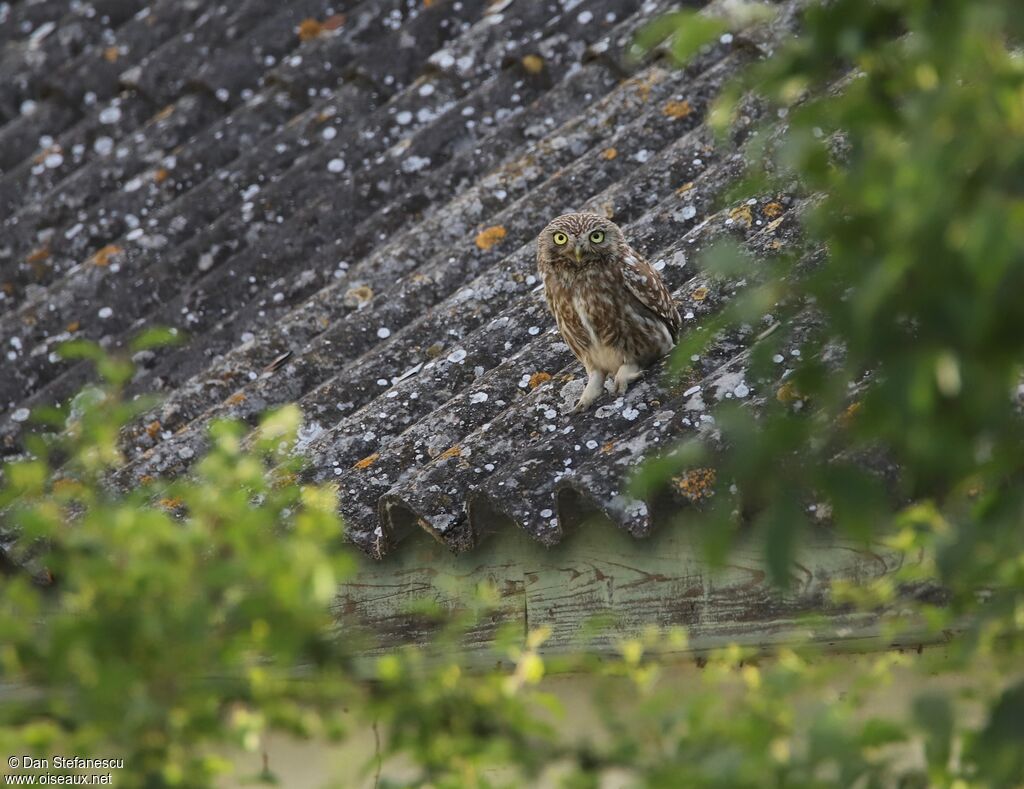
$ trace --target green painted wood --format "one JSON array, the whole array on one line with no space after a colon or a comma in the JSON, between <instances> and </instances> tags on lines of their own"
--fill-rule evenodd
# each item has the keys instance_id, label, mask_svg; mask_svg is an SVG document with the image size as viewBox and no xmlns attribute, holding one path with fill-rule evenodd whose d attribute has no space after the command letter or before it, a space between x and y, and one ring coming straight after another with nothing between
<instances>
[{"instance_id":1,"label":"green painted wood","mask_svg":"<svg viewBox=\"0 0 1024 789\"><path fill-rule=\"evenodd\" d=\"M424 532L415 531L381 562L364 561L357 576L339 590L336 613L342 628L363 632L374 645L368 652L387 650L405 644L424 645L437 634L450 614L435 620L412 611L426 599L445 612L456 612L472 599L479 583L489 582L500 592L496 608L464 635L462 646L482 661L494 659L489 649L502 626L520 633L546 625L552 631L543 651L550 655L585 650L598 654L615 652L619 640L639 634L647 626L686 628L689 638L686 650L698 652L731 643L760 648L799 640L809 630L808 615L819 616L813 638L833 648L884 648L875 618L838 609L827 602L827 588L836 579L865 580L894 572L907 558L895 551L866 549L823 528L808 534L794 569L795 584L785 595L772 588L761 561L759 547L750 539L734 548L729 565L714 573L702 559L695 533L683 524L661 527L648 539L636 539L600 517L589 517L553 548L545 548L523 535L510 523L497 522L491 534L470 552L457 556ZM596 640L587 626L598 616L607 626Z\"/></svg>"}]
</instances>

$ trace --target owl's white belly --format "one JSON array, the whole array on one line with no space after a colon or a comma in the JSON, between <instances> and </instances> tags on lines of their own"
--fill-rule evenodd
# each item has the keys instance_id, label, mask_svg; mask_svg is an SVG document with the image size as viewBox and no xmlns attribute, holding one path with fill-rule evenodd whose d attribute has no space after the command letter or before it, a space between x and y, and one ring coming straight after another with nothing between
<instances>
[{"instance_id":1,"label":"owl's white belly","mask_svg":"<svg viewBox=\"0 0 1024 789\"><path fill-rule=\"evenodd\" d=\"M633 360L627 359L623 349L610 346L601 341L588 315L583 301L578 294L573 296L573 306L582 324L588 335L589 342L585 352L586 361L590 369L597 369L613 375L622 365Z\"/></svg>"}]
</instances>

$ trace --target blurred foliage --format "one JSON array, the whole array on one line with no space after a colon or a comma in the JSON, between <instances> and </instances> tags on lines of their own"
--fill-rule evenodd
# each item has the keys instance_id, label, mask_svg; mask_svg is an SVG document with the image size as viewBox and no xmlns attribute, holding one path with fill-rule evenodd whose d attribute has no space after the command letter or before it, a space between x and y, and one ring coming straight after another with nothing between
<instances>
[{"instance_id":1,"label":"blurred foliage","mask_svg":"<svg viewBox=\"0 0 1024 789\"><path fill-rule=\"evenodd\" d=\"M838 599L879 609L901 606L905 621L929 628L936 637L955 632L959 671L972 672L981 665L1019 683L1024 643L1024 419L1024 313L1018 304L1024 285L1024 22L1017 0L837 0L808 4L798 37L755 65L727 90L709 114L723 138L751 94L761 102L768 120L745 144L750 171L731 194L793 193L801 204L803 242L795 252L766 266L753 261L733 244L719 243L704 256L709 274L753 283L739 300L680 346L675 363L682 368L730 328L763 320L777 328L756 338L749 351L748 378L760 398L717 408L715 433L646 468L635 489L649 491L685 468L711 465L717 470L717 494L701 515L711 558L726 556L730 539L751 527L761 536L766 562L777 584L787 585L804 534L828 526L864 543L879 543L922 557L922 563L867 587L836 587ZM971 729L941 694L920 699L908 716L926 735L930 784L1018 785L1024 778L1022 684L989 698L989 722ZM931 587L938 603L912 602L907 595ZM952 741L963 747L954 759Z\"/></svg>"},{"instance_id":2,"label":"blurred foliage","mask_svg":"<svg viewBox=\"0 0 1024 789\"><path fill-rule=\"evenodd\" d=\"M4 467L1 529L22 569L0 575L0 746L8 753L125 758L114 780L121 786L208 786L226 769L234 748L258 751L268 731L327 740L373 726L377 752L363 754L367 784L444 787L529 786L1020 786L1024 780L1024 640L1024 459L1020 408L1024 314L1016 305L1024 285L1024 60L1017 49L1024 23L1012 0L835 0L808 6L800 36L748 70L713 109L710 117L724 135L741 101L755 92L774 118L747 143L751 175L736 193L798 192L805 234L799 253L756 267L737 249L721 243L707 252L706 266L715 277L747 279L746 294L679 347L679 367L729 327L771 314L775 330L760 334L749 351L749 382L760 397L717 409L713 440L683 447L645 468L635 486L647 493L684 468L715 468L716 493L685 526L704 529L709 557L724 562L734 539L751 528L760 537L771 576L784 587L805 534L822 527L917 557L897 573L865 584L835 582L834 600L881 615L883 639L913 628L922 638L953 639L940 654L883 654L847 661L821 656L811 644L755 654L731 646L700 658L704 669L681 678L661 653L684 649L685 634L652 631L620 644L617 658L542 658L547 631L502 634L491 671L467 671L458 636L498 599L486 585L462 612L420 609L448 624L434 648L397 650L360 663L356 633L340 632L328 608L337 585L352 572L331 489L297 484L291 447L300 416L293 407L268 415L251 443L232 422L211 426L211 450L184 479L146 481L127 493L107 487L108 474L121 464L118 430L150 404L120 397L132 365L87 343L68 344L63 352L94 361L102 379L62 409L41 408L33 416L46 428L29 439L27 456ZM641 49L660 43L681 63L730 30L739 39L764 8L738 2L720 19L679 11L639 34ZM548 674L570 670L587 676L592 715L570 719L543 682ZM908 686L928 688L901 707L892 687L916 671ZM140 338L135 350L175 339L156 329ZM921 678L953 671L953 683Z\"/></svg>"},{"instance_id":3,"label":"blurred foliage","mask_svg":"<svg viewBox=\"0 0 1024 789\"><path fill-rule=\"evenodd\" d=\"M299 410L290 406L265 417L254 452L241 453L242 426L224 422L211 426L212 451L195 466L193 475L170 482L152 480L127 493L115 493L104 484L105 475L123 462L117 444L119 428L150 405L142 399L127 403L119 393L133 372L131 364L85 342L65 345L64 354L95 360L102 381L77 395L66 410L42 409L35 416L52 428L29 437L30 458L7 464L0 499L5 531L16 533L15 558L31 571L0 576L0 747L8 754L108 756L125 759L127 768L114 776L121 786L203 785L224 768L224 747L256 748L264 728L327 736L338 733L339 702L349 695L348 660L331 634L328 604L353 560L340 550L341 530L333 491L291 484L288 448L299 422ZM132 349L170 340L159 332L147 332Z\"/></svg>"}]
</instances>

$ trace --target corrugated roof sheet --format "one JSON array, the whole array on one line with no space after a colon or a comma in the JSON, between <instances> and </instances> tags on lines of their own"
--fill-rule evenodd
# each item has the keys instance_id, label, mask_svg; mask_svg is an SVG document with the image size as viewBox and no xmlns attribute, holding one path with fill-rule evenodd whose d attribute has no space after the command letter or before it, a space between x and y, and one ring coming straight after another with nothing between
<instances>
[{"instance_id":1,"label":"corrugated roof sheet","mask_svg":"<svg viewBox=\"0 0 1024 789\"><path fill-rule=\"evenodd\" d=\"M54 351L61 340L84 336L120 348L145 325L178 326L189 338L181 347L142 353L130 393L161 391L166 399L123 437L130 462L114 482L127 487L145 475L182 474L205 447L205 426L216 416L255 420L267 407L295 401L305 413L300 448L310 458L309 479L336 482L351 539L375 556L392 549L406 523L415 523L460 550L470 548L501 512L544 544L559 541L565 503L580 497L638 536L652 528L648 504L627 496L621 485L628 468L681 436L711 424L707 410L716 399L759 397L742 369L747 332L720 338L685 382L664 383L655 368L623 397L606 396L589 413L569 414L584 379L544 306L534 259L535 235L553 216L575 208L608 213L663 273L689 325L718 310L741 284L713 281L694 268L693 253L722 232L739 233L756 253L769 253L793 231L791 200L768 197L716 212L716 200L742 169L734 145L718 145L702 122L710 100L758 47L766 51L792 26L793 0L770 27L708 47L687 69L677 69L656 53L636 63L624 55L637 29L673 4L656 0L564 0L560 2L252 0L220 5L185 0L0 3L0 217L0 329L7 361L0 382L0 441L7 456L19 453L27 408L66 399L90 378L87 364L59 360ZM735 126L737 140L752 129L758 110L753 104Z\"/></svg>"}]
</instances>

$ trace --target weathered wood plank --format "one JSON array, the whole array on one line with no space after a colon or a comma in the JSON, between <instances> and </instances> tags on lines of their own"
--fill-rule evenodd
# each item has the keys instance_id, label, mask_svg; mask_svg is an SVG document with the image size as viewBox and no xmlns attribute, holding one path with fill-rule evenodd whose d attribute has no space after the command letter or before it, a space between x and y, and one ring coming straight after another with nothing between
<instances>
[{"instance_id":1,"label":"weathered wood plank","mask_svg":"<svg viewBox=\"0 0 1024 789\"><path fill-rule=\"evenodd\" d=\"M496 522L494 531L471 552L457 556L423 533L414 533L381 563L364 562L357 576L339 590L336 612L342 626L366 632L377 645L374 651L427 643L444 622L413 612L425 599L447 613L464 608L481 582L491 583L499 593L498 606L464 635L463 647L483 660L501 626L523 631L543 626L552 628L545 650L550 655L584 649L602 654L615 651L618 641L650 626L687 628L690 650L699 651L734 642L749 646L766 646L795 640L809 629L805 618L813 614L826 624L816 627L813 638L827 644L871 648L888 647L879 640L873 617L852 613L827 604L827 590L835 579L865 580L894 572L907 559L895 551L866 549L824 528L807 535L794 568L794 586L784 594L771 587L756 544L749 536L734 549L729 565L714 572L703 559L695 531L684 524L662 527L647 539L638 540L599 517L589 517L551 549L527 538L510 523ZM595 640L587 626L596 616L608 619L608 625Z\"/></svg>"}]
</instances>

